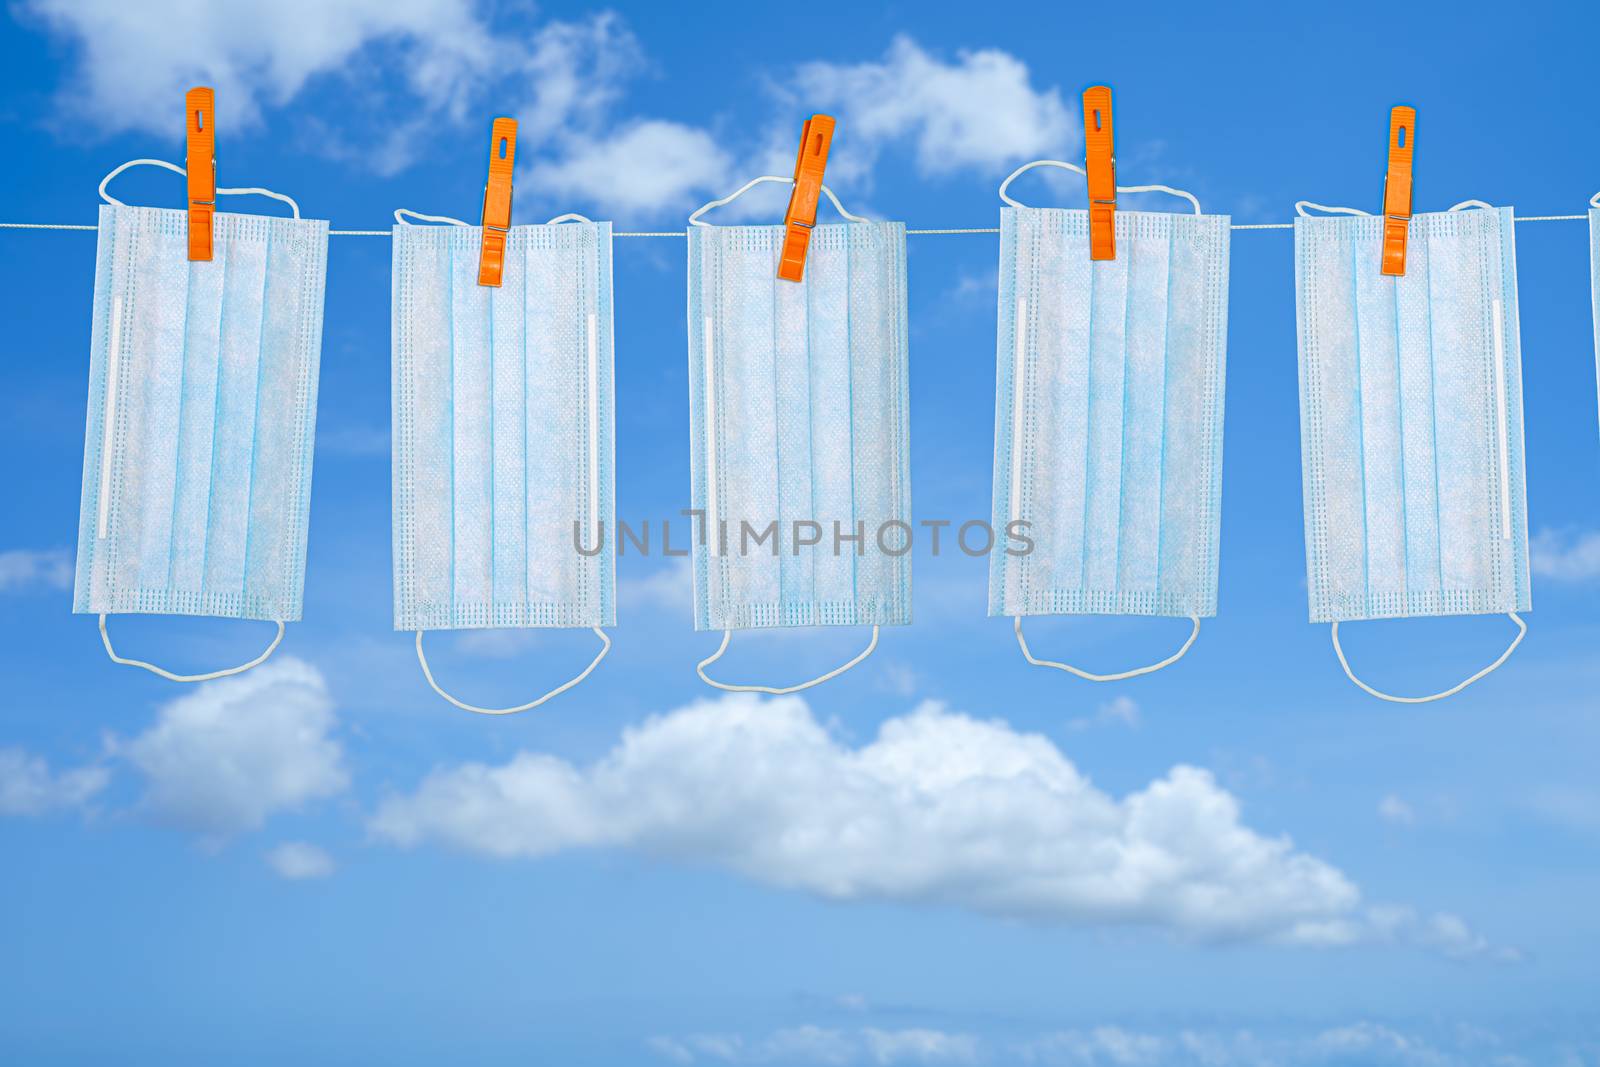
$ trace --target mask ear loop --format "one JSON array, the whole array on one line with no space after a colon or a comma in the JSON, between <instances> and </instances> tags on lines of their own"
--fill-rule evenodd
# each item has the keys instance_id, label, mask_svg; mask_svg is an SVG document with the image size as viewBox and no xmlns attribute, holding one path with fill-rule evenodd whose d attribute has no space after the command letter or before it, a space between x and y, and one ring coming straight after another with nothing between
<instances>
[{"instance_id":1,"label":"mask ear loop","mask_svg":"<svg viewBox=\"0 0 1600 1067\"><path fill-rule=\"evenodd\" d=\"M769 175L765 175L750 180L729 196L713 200L703 205L689 216L688 223L695 226L709 227L713 224L700 221L701 216L708 211L729 204L757 185L765 183L778 183L791 186L795 183L791 178ZM844 209L838 199L828 186L822 185L822 191L841 216L852 222L865 223L871 220L853 214Z\"/></svg>"},{"instance_id":2,"label":"mask ear loop","mask_svg":"<svg viewBox=\"0 0 1600 1067\"><path fill-rule=\"evenodd\" d=\"M255 658L244 664L234 667L196 675L181 675L173 673L146 661L121 657L115 652L107 631L107 613L99 613L99 631L109 658L115 663L142 668L171 681L187 683L202 682L242 673L259 665L272 655L285 635L285 622L275 619L277 633L267 648Z\"/></svg>"},{"instance_id":3,"label":"mask ear loop","mask_svg":"<svg viewBox=\"0 0 1600 1067\"><path fill-rule=\"evenodd\" d=\"M1296 214L1301 217L1317 217L1310 213L1315 211L1327 214L1340 214L1361 217L1371 217L1369 212L1347 207L1324 205L1305 200L1300 200L1295 203ZM1464 209L1473 208L1495 210L1493 205L1474 199L1461 202L1449 208L1447 212L1456 212Z\"/></svg>"},{"instance_id":4,"label":"mask ear loop","mask_svg":"<svg viewBox=\"0 0 1600 1067\"><path fill-rule=\"evenodd\" d=\"M1435 701L1457 694L1502 666L1519 646L1527 632L1527 625L1515 611L1507 615L1519 628L1518 634L1504 651L1495 661L1449 689L1430 695L1411 697L1393 695L1378 691L1356 677L1349 666L1339 640L1339 622L1335 621L1331 629L1332 643L1340 664L1350 681L1371 696L1394 703L1417 704Z\"/></svg>"},{"instance_id":5,"label":"mask ear loop","mask_svg":"<svg viewBox=\"0 0 1600 1067\"><path fill-rule=\"evenodd\" d=\"M1589 205L1593 208L1600 209L1600 191L1590 198Z\"/></svg>"},{"instance_id":6,"label":"mask ear loop","mask_svg":"<svg viewBox=\"0 0 1600 1067\"><path fill-rule=\"evenodd\" d=\"M513 707L495 708L486 708L465 703L443 690L434 679L423 649L423 630L416 631L416 649L419 662L428 683L438 695L459 709L477 714L492 715L505 715L523 712L538 707L554 697L576 686L587 678L611 650L610 638L598 627L591 627L592 632L603 642L600 651L583 671L558 687L527 703Z\"/></svg>"},{"instance_id":7,"label":"mask ear loop","mask_svg":"<svg viewBox=\"0 0 1600 1067\"><path fill-rule=\"evenodd\" d=\"M724 683L711 678L705 672L705 668L719 660L728 648L731 637L731 630L724 630L722 642L716 652L696 665L696 674L708 685L728 692L756 692L774 695L785 695L807 689L840 676L869 657L875 649L879 639L879 626L874 624L870 641L865 650L846 663L816 678L787 687L772 687L761 685L748 685Z\"/></svg>"},{"instance_id":8,"label":"mask ear loop","mask_svg":"<svg viewBox=\"0 0 1600 1067\"><path fill-rule=\"evenodd\" d=\"M1038 167L1051 167L1068 170L1083 175L1087 174L1083 168L1073 163L1057 160L1041 159L1024 164L1012 172L999 186L999 196L1008 205L1015 208L1024 208L1028 206L1010 197L1007 193L1007 189L1014 180L1025 172ZM1202 214L1201 206L1197 198L1189 192L1161 184L1117 186L1117 191L1134 193L1149 192L1162 192L1185 199L1191 204L1195 215Z\"/></svg>"},{"instance_id":9,"label":"mask ear loop","mask_svg":"<svg viewBox=\"0 0 1600 1067\"><path fill-rule=\"evenodd\" d=\"M1035 658L1031 652L1023 634L1021 616L1014 616L1014 631L1020 648L1026 660L1032 665L1060 670L1091 682L1113 682L1156 672L1180 660L1190 649L1199 635L1201 624L1199 616L1190 615L1193 626L1191 633L1178 651L1165 659L1150 665L1112 674L1095 674L1061 662Z\"/></svg>"},{"instance_id":10,"label":"mask ear loop","mask_svg":"<svg viewBox=\"0 0 1600 1067\"><path fill-rule=\"evenodd\" d=\"M117 206L127 206L124 202L110 195L107 190L108 183L123 172L135 166L147 165L163 168L182 176L186 175L186 169L166 161L153 159L136 159L125 162L114 169L103 178L98 187L99 194L106 203ZM301 219L298 203L287 195L259 187L239 187L219 188L215 192L221 195L262 195L289 205L293 219Z\"/></svg>"}]
</instances>

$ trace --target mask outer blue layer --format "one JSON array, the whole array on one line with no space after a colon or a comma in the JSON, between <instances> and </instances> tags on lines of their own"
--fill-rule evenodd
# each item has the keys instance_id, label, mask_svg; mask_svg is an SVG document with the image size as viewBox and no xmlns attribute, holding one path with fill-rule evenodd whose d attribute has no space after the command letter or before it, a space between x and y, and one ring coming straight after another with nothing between
<instances>
[{"instance_id":1,"label":"mask outer blue layer","mask_svg":"<svg viewBox=\"0 0 1600 1067\"><path fill-rule=\"evenodd\" d=\"M909 512L906 284L903 223L821 224L812 231L803 282L779 281L775 272L784 232L781 227L690 226L688 234L690 395L693 502L704 517L694 543L696 629L904 623L910 622ZM744 536L746 523L755 537L775 520L777 543L756 544ZM808 547L809 527L795 537L796 522L820 525L820 543ZM836 542L836 532L862 540Z\"/></svg>"},{"instance_id":2,"label":"mask outer blue layer","mask_svg":"<svg viewBox=\"0 0 1600 1067\"><path fill-rule=\"evenodd\" d=\"M1531 607L1528 565L1519 328L1512 210L1501 207L1415 215L1410 222L1405 276L1381 275L1381 217L1301 217L1294 223L1304 505L1310 616L1312 622L1525 611Z\"/></svg>"},{"instance_id":3,"label":"mask outer blue layer","mask_svg":"<svg viewBox=\"0 0 1600 1067\"><path fill-rule=\"evenodd\" d=\"M593 627L614 625L614 450L611 224L602 222L513 227L509 233L502 287L477 285L480 227L396 225L393 232L393 507L395 627L402 630L505 627Z\"/></svg>"},{"instance_id":4,"label":"mask outer blue layer","mask_svg":"<svg viewBox=\"0 0 1600 1067\"><path fill-rule=\"evenodd\" d=\"M1205 617L1215 615L1217 596L1230 221L1227 216L1117 211L1115 260L1091 261L1085 210L1008 207L1001 210L993 522L999 538L990 562L990 615L1013 616L1091 613ZM1034 547L1027 554L1004 531L1021 522Z\"/></svg>"},{"instance_id":5,"label":"mask outer blue layer","mask_svg":"<svg viewBox=\"0 0 1600 1067\"><path fill-rule=\"evenodd\" d=\"M213 219L214 259L202 263L187 260L187 215L183 210L107 205L100 208L92 329L89 398L73 611L87 613L164 613L291 621L301 617L326 270L327 222L218 212Z\"/></svg>"}]
</instances>

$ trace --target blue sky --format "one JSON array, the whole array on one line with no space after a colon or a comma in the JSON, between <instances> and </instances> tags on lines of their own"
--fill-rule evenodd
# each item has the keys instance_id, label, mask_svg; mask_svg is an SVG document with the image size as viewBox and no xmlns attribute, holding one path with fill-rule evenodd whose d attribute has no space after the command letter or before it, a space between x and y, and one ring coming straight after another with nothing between
<instances>
[{"instance_id":1,"label":"blue sky","mask_svg":"<svg viewBox=\"0 0 1600 1067\"><path fill-rule=\"evenodd\" d=\"M985 560L915 557L913 626L887 629L873 659L803 699L720 698L693 675L718 638L693 632L688 579L663 559L621 558L615 651L585 685L534 713L501 721L462 715L426 689L407 635L392 632L389 535L389 242L332 238L304 616L269 666L230 682L188 689L107 662L90 617L70 614L94 250L89 233L0 232L7 330L0 412L0 671L0 1058L18 1062L313 1062L1313 1064L1600 1064L1598 716L1599 466L1587 227L1567 221L1517 229L1535 603L1527 641L1505 668L1457 698L1411 709L1367 699L1340 674L1324 628L1306 623L1290 235L1236 232L1232 250L1220 608L1185 661L1149 679L1098 687L1023 664L1006 621L987 619ZM338 228L387 229L393 208L475 217L489 117L519 116L518 222L579 210L627 229L679 229L692 208L792 159L800 122L814 110L839 117L829 181L849 209L918 226L995 226L998 182L1022 160L1080 154L1078 92L1095 81L1114 86L1122 180L1176 184L1240 222L1288 221L1295 199L1377 208L1389 106L1418 107L1417 209L1477 198L1532 214L1578 214L1600 183L1595 70L1575 5L1522 4L1520 17L1434 4L1308 12L1264 4L1222 18L1183 5L1100 19L1064 5L1014 6L987 18L943 4L583 8L432 0L276 5L270 14L174 2L127 5L20 0L0 37L7 221L93 222L99 177L128 157L181 158L181 91L202 79L218 87L219 183L277 188ZM993 439L995 237L909 238L914 516L988 518ZM617 240L615 252L618 513L673 516L689 497L683 246L673 239ZM1350 625L1345 645L1375 683L1405 692L1443 687L1499 653L1511 627L1490 616ZM594 637L582 631L438 639L430 658L481 703L522 700L588 661ZM1030 625L1034 650L1106 669L1163 656L1188 630L1185 621L1097 618ZM266 624L178 618L117 619L126 651L194 670L253 655ZM743 636L723 662L731 675L819 673L859 647L858 631ZM176 178L155 171L121 179L129 203L180 204ZM1016 189L1028 202L1082 205L1081 188L1029 175ZM745 217L776 220L784 197L771 191Z\"/></svg>"}]
</instances>

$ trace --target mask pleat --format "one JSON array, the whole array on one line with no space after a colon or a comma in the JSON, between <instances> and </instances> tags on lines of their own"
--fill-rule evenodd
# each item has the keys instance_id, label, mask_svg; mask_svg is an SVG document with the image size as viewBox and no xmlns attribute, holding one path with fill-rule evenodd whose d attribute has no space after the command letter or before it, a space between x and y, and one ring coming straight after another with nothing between
<instances>
[{"instance_id":1,"label":"mask pleat","mask_svg":"<svg viewBox=\"0 0 1600 1067\"><path fill-rule=\"evenodd\" d=\"M182 360L188 305L189 262L176 234L146 231L141 237L135 269L135 295L132 308L134 344L124 351L127 388L123 396L130 418L130 437L140 444L138 460L123 487L140 518L136 539L138 563L133 585L154 609L154 594L169 587L172 552L172 519L177 473Z\"/></svg>"},{"instance_id":2,"label":"mask pleat","mask_svg":"<svg viewBox=\"0 0 1600 1067\"><path fill-rule=\"evenodd\" d=\"M1122 242L1129 259L1128 311L1125 328L1125 353L1121 491L1117 554L1117 588L1122 596L1145 605L1154 605L1159 591L1162 514L1163 475L1162 462L1168 426L1166 354L1172 315L1168 295L1172 238L1151 236ZM1170 415L1182 418L1181 410Z\"/></svg>"},{"instance_id":3,"label":"mask pleat","mask_svg":"<svg viewBox=\"0 0 1600 1067\"><path fill-rule=\"evenodd\" d=\"M1389 322L1395 334L1390 346L1399 350L1399 412L1403 446L1398 465L1403 473L1405 492L1398 505L1405 532L1403 551L1405 582L1399 589L1407 606L1437 603L1440 592L1440 508L1436 442L1435 382L1436 372L1432 341L1429 290L1429 242L1424 231L1408 244L1408 258L1418 271L1388 282L1394 313ZM1355 246L1357 256L1368 246L1363 243Z\"/></svg>"},{"instance_id":4,"label":"mask pleat","mask_svg":"<svg viewBox=\"0 0 1600 1067\"><path fill-rule=\"evenodd\" d=\"M488 434L490 447L489 570L490 625L500 627L525 625L526 562L523 544L526 526L526 428L524 416L527 386L526 370L527 245L521 250L507 248L500 290L491 290L489 320L492 350L489 374Z\"/></svg>"},{"instance_id":5,"label":"mask pleat","mask_svg":"<svg viewBox=\"0 0 1600 1067\"><path fill-rule=\"evenodd\" d=\"M1395 327L1393 291L1395 279L1364 267L1359 247L1351 245L1349 271L1357 309L1354 330L1354 381L1358 416L1362 479L1364 550L1367 568L1360 596L1372 602L1377 611L1397 611L1396 594L1405 588L1406 570L1404 508L1398 505L1404 500L1402 432L1404 420L1397 398ZM1414 270L1424 269L1415 259L1408 265Z\"/></svg>"},{"instance_id":6,"label":"mask pleat","mask_svg":"<svg viewBox=\"0 0 1600 1067\"><path fill-rule=\"evenodd\" d=\"M397 292L403 293L396 333L397 357L395 417L405 429L399 446L410 452L409 463L397 469L396 524L402 540L396 551L396 601L405 608L396 614L420 628L450 625L454 555L452 369L457 248L450 240L412 241L397 237Z\"/></svg>"},{"instance_id":7,"label":"mask pleat","mask_svg":"<svg viewBox=\"0 0 1600 1067\"><path fill-rule=\"evenodd\" d=\"M263 300L265 310L259 339L250 496L250 524L246 534L245 577L240 591L249 611L268 617L298 616L298 605L291 607L280 600L291 559L291 539L305 534L296 530L301 511L290 504L304 475L296 464L271 460L296 454L304 424L298 416L303 389L299 348L305 293L298 281L295 263L304 254L287 234L271 236L266 247L267 272Z\"/></svg>"}]
</instances>

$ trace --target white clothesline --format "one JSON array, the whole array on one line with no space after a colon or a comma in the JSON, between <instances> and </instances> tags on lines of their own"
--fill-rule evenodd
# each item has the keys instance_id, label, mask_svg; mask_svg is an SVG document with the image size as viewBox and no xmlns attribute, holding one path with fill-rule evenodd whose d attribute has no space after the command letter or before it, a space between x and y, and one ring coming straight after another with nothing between
<instances>
[{"instance_id":1,"label":"white clothesline","mask_svg":"<svg viewBox=\"0 0 1600 1067\"><path fill-rule=\"evenodd\" d=\"M0 229L80 231L97 231L97 225L24 222L0 222ZM999 228L922 228L906 230L907 235L941 235L998 234ZM619 231L612 234L617 238L685 238L686 231ZM1587 221L1589 216L1585 214L1564 215L1516 216L1514 221L1518 223L1572 221ZM1232 224L1230 229L1237 231L1293 230L1294 223L1258 223L1254 224ZM376 237L392 237L391 230L336 230L329 230L329 236Z\"/></svg>"}]
</instances>

